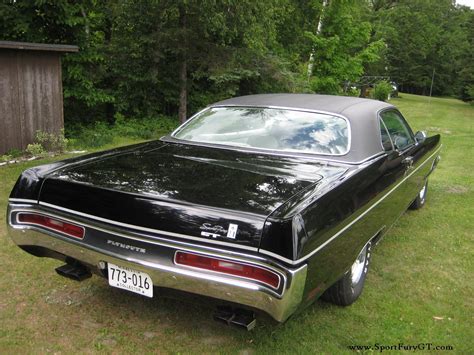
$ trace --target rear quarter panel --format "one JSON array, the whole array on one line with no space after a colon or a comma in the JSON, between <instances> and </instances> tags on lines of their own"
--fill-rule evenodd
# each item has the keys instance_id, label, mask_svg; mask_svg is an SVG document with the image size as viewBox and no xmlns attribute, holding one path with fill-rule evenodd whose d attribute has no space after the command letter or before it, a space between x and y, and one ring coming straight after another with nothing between
<instances>
[{"instance_id":1,"label":"rear quarter panel","mask_svg":"<svg viewBox=\"0 0 474 355\"><path fill-rule=\"evenodd\" d=\"M342 180L322 197L308 206L302 214L305 224L307 239L301 251L300 258L308 257L308 274L304 299L309 302L316 298L343 275L350 267L366 243L374 237L387 231L412 202L430 173L439 154L440 140L439 135L427 139L422 143L417 145L412 152L414 159L414 166L408 169L400 163L403 157L396 152L384 156L368 164L357 167L354 171L349 171L347 178Z\"/></svg>"}]
</instances>

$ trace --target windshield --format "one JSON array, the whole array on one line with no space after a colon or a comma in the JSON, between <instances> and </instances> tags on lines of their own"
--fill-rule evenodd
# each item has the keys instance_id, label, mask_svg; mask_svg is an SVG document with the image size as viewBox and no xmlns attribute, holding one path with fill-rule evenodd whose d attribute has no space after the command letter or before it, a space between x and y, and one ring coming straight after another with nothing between
<instances>
[{"instance_id":1,"label":"windshield","mask_svg":"<svg viewBox=\"0 0 474 355\"><path fill-rule=\"evenodd\" d=\"M231 107L214 107L203 111L174 133L173 137L187 141L218 144L224 145L307 153L331 155L342 155L348 152L349 146L349 130L347 121L343 118L326 114L285 109L271 108Z\"/></svg>"}]
</instances>

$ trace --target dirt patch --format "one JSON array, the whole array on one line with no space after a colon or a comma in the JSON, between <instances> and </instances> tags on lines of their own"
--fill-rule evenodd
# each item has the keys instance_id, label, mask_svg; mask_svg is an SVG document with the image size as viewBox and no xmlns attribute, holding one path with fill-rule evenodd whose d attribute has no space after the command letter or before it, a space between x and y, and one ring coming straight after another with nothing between
<instances>
[{"instance_id":1,"label":"dirt patch","mask_svg":"<svg viewBox=\"0 0 474 355\"><path fill-rule=\"evenodd\" d=\"M101 328L103 325L92 320L88 319L84 319L82 322L82 326L85 330L90 331L92 331Z\"/></svg>"},{"instance_id":2,"label":"dirt patch","mask_svg":"<svg viewBox=\"0 0 474 355\"><path fill-rule=\"evenodd\" d=\"M469 192L469 188L465 187L466 186L456 185L451 185L453 186L449 186L446 190L446 192L453 194L464 194L468 192Z\"/></svg>"},{"instance_id":3,"label":"dirt patch","mask_svg":"<svg viewBox=\"0 0 474 355\"><path fill-rule=\"evenodd\" d=\"M256 353L253 349L243 349L238 352L239 355L252 355Z\"/></svg>"},{"instance_id":4,"label":"dirt patch","mask_svg":"<svg viewBox=\"0 0 474 355\"><path fill-rule=\"evenodd\" d=\"M430 132L435 132L439 133L448 134L446 135L452 134L452 131L444 129L437 127L427 127L426 130Z\"/></svg>"},{"instance_id":5,"label":"dirt patch","mask_svg":"<svg viewBox=\"0 0 474 355\"><path fill-rule=\"evenodd\" d=\"M54 289L45 296L45 302L49 304L62 304L68 306L73 306L82 304L84 301L90 297L89 293L78 290L64 289L62 290Z\"/></svg>"},{"instance_id":6,"label":"dirt patch","mask_svg":"<svg viewBox=\"0 0 474 355\"><path fill-rule=\"evenodd\" d=\"M115 336L110 334L102 334L97 336L95 341L94 343L94 347L98 350L104 350L104 348L115 348L118 342Z\"/></svg>"},{"instance_id":7,"label":"dirt patch","mask_svg":"<svg viewBox=\"0 0 474 355\"><path fill-rule=\"evenodd\" d=\"M220 345L225 344L228 340L226 337L213 335L209 335L200 339L203 344L210 345Z\"/></svg>"},{"instance_id":8,"label":"dirt patch","mask_svg":"<svg viewBox=\"0 0 474 355\"><path fill-rule=\"evenodd\" d=\"M151 339L155 337L156 337L157 333L153 332L148 332L148 331L144 333L143 334L144 338L147 339Z\"/></svg>"}]
</instances>

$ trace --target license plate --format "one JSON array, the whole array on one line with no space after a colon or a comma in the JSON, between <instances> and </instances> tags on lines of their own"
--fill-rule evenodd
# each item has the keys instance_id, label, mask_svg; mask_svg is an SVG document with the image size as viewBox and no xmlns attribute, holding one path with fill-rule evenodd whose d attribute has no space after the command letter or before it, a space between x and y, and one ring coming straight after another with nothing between
<instances>
[{"instance_id":1,"label":"license plate","mask_svg":"<svg viewBox=\"0 0 474 355\"><path fill-rule=\"evenodd\" d=\"M153 284L151 279L149 275L143 272L137 271L129 268L108 263L108 277L109 285L115 287L126 290L143 295L147 297L153 297Z\"/></svg>"}]
</instances>

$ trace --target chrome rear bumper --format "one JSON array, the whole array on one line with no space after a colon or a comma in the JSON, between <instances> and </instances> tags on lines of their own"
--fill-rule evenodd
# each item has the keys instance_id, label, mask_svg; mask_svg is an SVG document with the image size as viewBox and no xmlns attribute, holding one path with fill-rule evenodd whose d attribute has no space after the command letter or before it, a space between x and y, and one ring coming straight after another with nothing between
<instances>
[{"instance_id":1,"label":"chrome rear bumper","mask_svg":"<svg viewBox=\"0 0 474 355\"><path fill-rule=\"evenodd\" d=\"M26 250L40 250L47 251L46 255L51 257L66 256L81 262L100 274L100 265L108 262L145 272L150 275L155 286L170 288L211 297L248 306L264 311L278 321L283 322L293 313L301 303L305 286L307 269L306 265L294 269L290 269L265 256L250 254L152 236L117 229L107 225L36 205L26 204L9 204L7 219L9 235L16 244ZM277 291L262 284L240 277L186 267L174 264L174 254L179 250L186 251L243 262L268 268L278 273L283 280ZM86 237L82 240L74 240L69 237L34 226L21 226L16 224L15 214L24 211L36 211L86 226ZM129 248L117 247L121 243Z\"/></svg>"}]
</instances>

